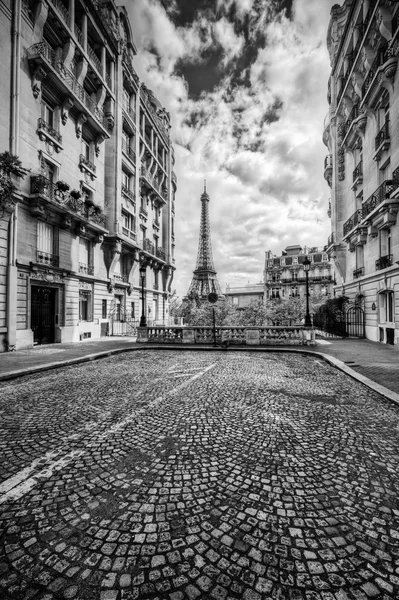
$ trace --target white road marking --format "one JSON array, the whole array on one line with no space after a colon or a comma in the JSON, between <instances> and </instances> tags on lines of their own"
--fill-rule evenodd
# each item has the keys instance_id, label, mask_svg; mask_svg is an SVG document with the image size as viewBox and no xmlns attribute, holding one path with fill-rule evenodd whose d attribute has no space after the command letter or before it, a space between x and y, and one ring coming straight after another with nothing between
<instances>
[{"instance_id":1,"label":"white road marking","mask_svg":"<svg viewBox=\"0 0 399 600\"><path fill-rule=\"evenodd\" d=\"M20 471L0 484L0 505L10 500L13 501L17 500L26 494L42 480L51 477L54 472L61 469L75 459L83 455L86 450L73 450L61 457L62 448L47 452L45 456L35 459L31 464ZM135 411L134 415L130 415L118 423L114 424L108 429L97 437L97 440L101 441L124 428L125 426L134 421L148 409L158 406L167 396L174 395L200 377L216 366L215 362L196 374L186 381L150 402L146 407ZM76 440L80 438L84 441L87 435L73 434L66 439ZM94 429L92 421L90 424L92 433Z\"/></svg>"}]
</instances>

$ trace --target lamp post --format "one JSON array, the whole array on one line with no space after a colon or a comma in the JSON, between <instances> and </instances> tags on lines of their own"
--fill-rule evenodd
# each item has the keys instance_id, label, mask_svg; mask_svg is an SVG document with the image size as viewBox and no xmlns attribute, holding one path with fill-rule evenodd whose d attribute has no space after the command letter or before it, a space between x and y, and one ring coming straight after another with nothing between
<instances>
[{"instance_id":1,"label":"lamp post","mask_svg":"<svg viewBox=\"0 0 399 600\"><path fill-rule=\"evenodd\" d=\"M144 263L142 263L139 270L141 278L142 303L142 312L140 320L140 327L147 327L146 317L145 312L145 302L144 287L146 272L146 267Z\"/></svg>"},{"instance_id":2,"label":"lamp post","mask_svg":"<svg viewBox=\"0 0 399 600\"><path fill-rule=\"evenodd\" d=\"M306 308L305 323L305 327L311 327L312 325L309 310L309 280L308 278L311 261L310 261L307 256L306 258L303 262L303 267L305 271L306 279Z\"/></svg>"}]
</instances>

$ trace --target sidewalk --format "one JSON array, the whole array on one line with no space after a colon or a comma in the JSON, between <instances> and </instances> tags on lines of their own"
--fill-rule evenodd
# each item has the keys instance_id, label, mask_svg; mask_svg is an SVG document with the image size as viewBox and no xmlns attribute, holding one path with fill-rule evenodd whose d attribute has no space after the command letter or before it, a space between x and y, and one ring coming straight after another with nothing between
<instances>
[{"instance_id":1,"label":"sidewalk","mask_svg":"<svg viewBox=\"0 0 399 600\"><path fill-rule=\"evenodd\" d=\"M333 365L387 397L399 403L399 347L377 343L362 339L317 339L316 347L294 347L229 347L228 351L263 351L272 352L291 351L309 354L320 354ZM0 354L0 382L36 372L96 359L122 352L154 349L171 350L213 350L226 352L225 349L202 346L177 346L136 344L135 338L118 337L110 338L106 337L98 340L75 343L39 346L32 349Z\"/></svg>"}]
</instances>

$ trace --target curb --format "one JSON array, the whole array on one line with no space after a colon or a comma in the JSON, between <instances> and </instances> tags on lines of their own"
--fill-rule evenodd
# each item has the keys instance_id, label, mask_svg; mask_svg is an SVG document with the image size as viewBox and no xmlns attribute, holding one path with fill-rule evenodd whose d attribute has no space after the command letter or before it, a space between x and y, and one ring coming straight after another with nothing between
<instances>
[{"instance_id":1,"label":"curb","mask_svg":"<svg viewBox=\"0 0 399 600\"><path fill-rule=\"evenodd\" d=\"M373 381L367 377L357 372L338 359L322 352L298 348L276 346L270 347L228 347L230 348L208 346L174 345L141 345L139 346L131 346L98 352L76 358L35 366L21 370L11 371L0 375L0 382L7 381L49 370L65 367L96 360L127 352L146 350L160 350L195 351L234 352L283 352L294 353L321 358L323 360L383 397L399 406L399 394Z\"/></svg>"}]
</instances>

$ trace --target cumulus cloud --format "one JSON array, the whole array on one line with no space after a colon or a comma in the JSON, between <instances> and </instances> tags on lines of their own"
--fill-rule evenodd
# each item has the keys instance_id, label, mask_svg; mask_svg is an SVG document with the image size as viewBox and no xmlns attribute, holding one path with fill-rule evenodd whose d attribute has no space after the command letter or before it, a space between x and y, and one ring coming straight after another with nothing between
<instances>
[{"instance_id":1,"label":"cumulus cloud","mask_svg":"<svg viewBox=\"0 0 399 600\"><path fill-rule=\"evenodd\" d=\"M238 285L261 280L264 266L264 253L267 249L279 254L288 245L297 243L310 246L324 245L330 232L327 211L329 190L323 176L323 161L326 150L321 140L323 119L327 109L326 92L329 64L325 41L330 9L335 0L294 0L291 15L279 9L279 2L248 0L218 0L214 12L197 10L191 22L179 24L179 1L167 2L166 10L158 0L135 0L127 5L138 49L136 64L139 75L154 92L171 115L178 181L176 216L176 272L173 284L181 296L185 295L190 283L197 256L201 195L205 177L210 198L210 212L214 261L223 290L226 284ZM185 64L195 65L204 65L216 47L221 50L218 83L195 98L190 92L190 81L182 76L178 66Z\"/></svg>"}]
</instances>

